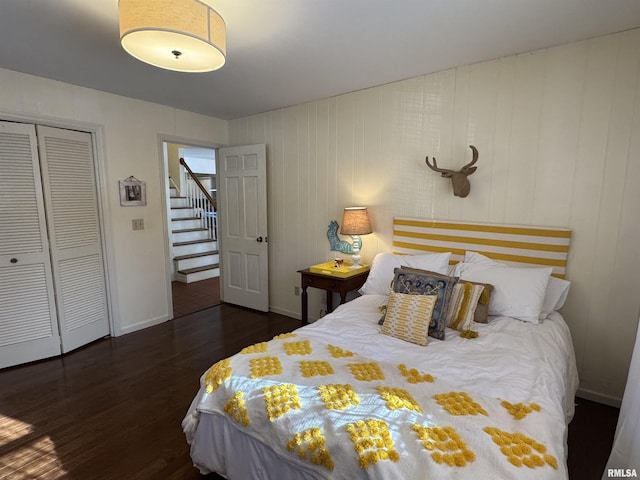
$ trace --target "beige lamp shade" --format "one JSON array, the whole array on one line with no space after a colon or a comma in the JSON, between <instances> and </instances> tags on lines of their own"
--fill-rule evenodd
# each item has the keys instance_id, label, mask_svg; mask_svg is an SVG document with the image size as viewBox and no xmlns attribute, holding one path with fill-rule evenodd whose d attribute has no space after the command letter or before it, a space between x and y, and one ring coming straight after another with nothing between
<instances>
[{"instance_id":1,"label":"beige lamp shade","mask_svg":"<svg viewBox=\"0 0 640 480\"><path fill-rule=\"evenodd\" d=\"M347 235L362 235L371 234L372 231L368 216L367 207L346 207L344 211L340 233Z\"/></svg>"},{"instance_id":2,"label":"beige lamp shade","mask_svg":"<svg viewBox=\"0 0 640 480\"><path fill-rule=\"evenodd\" d=\"M146 63L165 69L184 72L206 72L221 68L226 62L226 26L221 16L207 4L199 0L119 0L120 37L122 46L130 55Z\"/></svg>"}]
</instances>

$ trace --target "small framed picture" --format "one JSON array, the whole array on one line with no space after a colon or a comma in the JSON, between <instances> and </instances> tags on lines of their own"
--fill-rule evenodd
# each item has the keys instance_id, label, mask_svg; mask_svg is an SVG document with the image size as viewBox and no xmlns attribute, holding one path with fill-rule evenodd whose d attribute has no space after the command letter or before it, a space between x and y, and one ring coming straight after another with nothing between
<instances>
[{"instance_id":1,"label":"small framed picture","mask_svg":"<svg viewBox=\"0 0 640 480\"><path fill-rule=\"evenodd\" d=\"M126 179L119 181L120 195L120 202L121 206L146 206L146 185L144 181L137 180L135 177L131 176Z\"/></svg>"}]
</instances>

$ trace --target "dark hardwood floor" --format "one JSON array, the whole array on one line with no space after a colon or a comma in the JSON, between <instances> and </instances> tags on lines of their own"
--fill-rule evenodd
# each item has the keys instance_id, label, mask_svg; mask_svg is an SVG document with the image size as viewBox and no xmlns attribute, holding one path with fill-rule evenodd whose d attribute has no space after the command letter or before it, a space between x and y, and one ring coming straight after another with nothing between
<instances>
[{"instance_id":1,"label":"dark hardwood floor","mask_svg":"<svg viewBox=\"0 0 640 480\"><path fill-rule=\"evenodd\" d=\"M618 419L619 409L584 399L576 397L576 412L574 418L569 427L569 444L568 467L571 480L600 480L605 470L611 449Z\"/></svg>"},{"instance_id":2,"label":"dark hardwood floor","mask_svg":"<svg viewBox=\"0 0 640 480\"><path fill-rule=\"evenodd\" d=\"M221 479L216 475L201 476L192 466L180 424L197 389L199 376L213 363L253 343L270 339L275 335L299 327L300 321L275 314L265 314L223 304L143 330L116 338L105 339L61 357L0 371L0 478L21 480L40 479L115 480L176 480ZM570 427L569 445L570 480L599 480L608 456L617 419L617 409L578 399L577 413Z\"/></svg>"},{"instance_id":3,"label":"dark hardwood floor","mask_svg":"<svg viewBox=\"0 0 640 480\"><path fill-rule=\"evenodd\" d=\"M222 303L220 297L220 277L212 278L190 283L184 283L177 281L172 281L172 291L173 317L176 318L218 305Z\"/></svg>"},{"instance_id":4,"label":"dark hardwood floor","mask_svg":"<svg viewBox=\"0 0 640 480\"><path fill-rule=\"evenodd\" d=\"M180 424L198 387L199 376L213 363L253 343L270 339L277 334L299 327L300 321L274 314L264 314L224 304L120 337L99 341L62 357L0 371L0 479L47 479L65 478L82 480L197 479L202 478L191 465L188 448Z\"/></svg>"}]
</instances>

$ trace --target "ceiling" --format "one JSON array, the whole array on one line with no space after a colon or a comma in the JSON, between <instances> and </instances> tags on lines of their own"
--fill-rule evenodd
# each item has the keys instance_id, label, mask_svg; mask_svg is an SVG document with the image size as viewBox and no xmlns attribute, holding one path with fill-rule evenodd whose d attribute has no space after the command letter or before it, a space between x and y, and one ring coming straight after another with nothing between
<instances>
[{"instance_id":1,"label":"ceiling","mask_svg":"<svg viewBox=\"0 0 640 480\"><path fill-rule=\"evenodd\" d=\"M224 119L232 119L464 65L640 27L640 0L217 0L216 8L227 24L227 64L216 72L192 74L167 71L139 62L123 51L119 44L117 0L0 0L0 67L166 105Z\"/></svg>"}]
</instances>

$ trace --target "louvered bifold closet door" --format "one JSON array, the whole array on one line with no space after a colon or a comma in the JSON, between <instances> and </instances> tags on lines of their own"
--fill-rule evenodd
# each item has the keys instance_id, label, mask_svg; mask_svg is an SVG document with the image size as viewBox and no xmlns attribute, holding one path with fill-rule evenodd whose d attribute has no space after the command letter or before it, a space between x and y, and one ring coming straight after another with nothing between
<instances>
[{"instance_id":1,"label":"louvered bifold closet door","mask_svg":"<svg viewBox=\"0 0 640 480\"><path fill-rule=\"evenodd\" d=\"M60 354L60 341L56 316L51 267L49 256L42 191L37 153L36 131L34 125L0 122L0 368L19 364Z\"/></svg>"},{"instance_id":2,"label":"louvered bifold closet door","mask_svg":"<svg viewBox=\"0 0 640 480\"><path fill-rule=\"evenodd\" d=\"M109 326L95 181L92 140L89 133L38 126L37 130L40 153L41 168L58 311L58 318L64 353L109 334Z\"/></svg>"}]
</instances>

